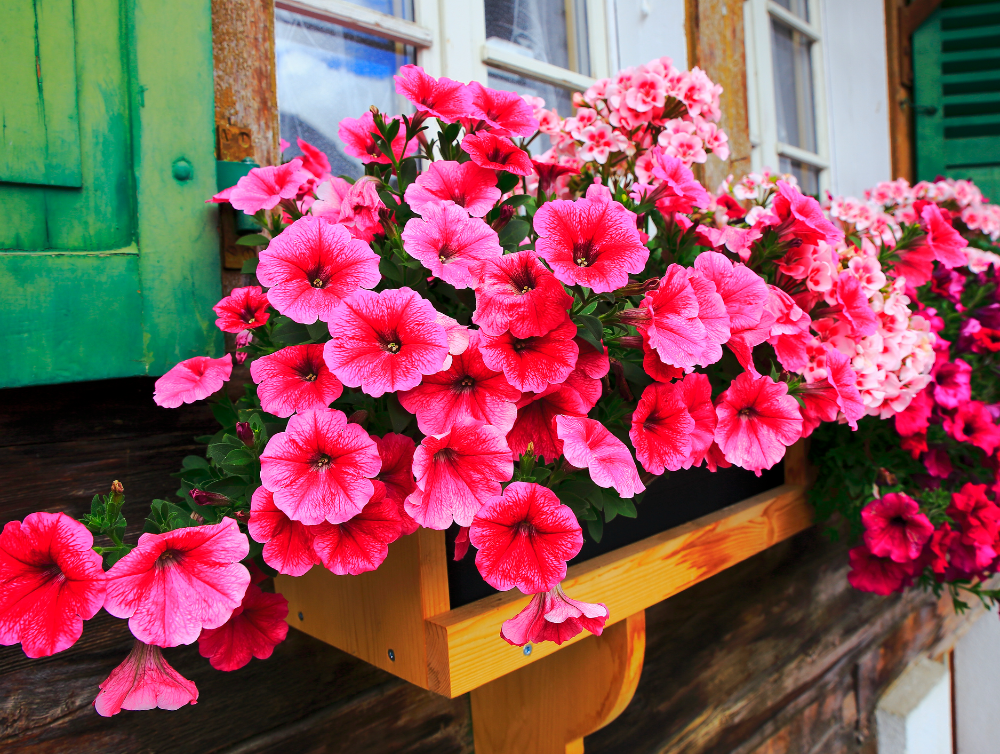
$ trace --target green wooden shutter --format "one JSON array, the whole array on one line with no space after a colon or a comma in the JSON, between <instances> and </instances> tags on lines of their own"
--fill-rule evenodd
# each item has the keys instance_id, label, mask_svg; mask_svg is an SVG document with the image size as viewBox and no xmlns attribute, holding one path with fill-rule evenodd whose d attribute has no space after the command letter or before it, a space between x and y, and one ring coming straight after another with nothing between
<instances>
[{"instance_id":1,"label":"green wooden shutter","mask_svg":"<svg viewBox=\"0 0 1000 754\"><path fill-rule=\"evenodd\" d=\"M917 168L918 179L931 180L938 176L972 179L993 202L1000 202L1000 2L983 2L978 4L945 2L913 35Z\"/></svg>"},{"instance_id":2,"label":"green wooden shutter","mask_svg":"<svg viewBox=\"0 0 1000 754\"><path fill-rule=\"evenodd\" d=\"M214 206L203 204L215 185L213 74L210 0L11 0L0 25L0 112L3 118L0 175L0 387L161 373L183 357L218 353L222 343L209 310L220 295L220 270Z\"/></svg>"}]
</instances>

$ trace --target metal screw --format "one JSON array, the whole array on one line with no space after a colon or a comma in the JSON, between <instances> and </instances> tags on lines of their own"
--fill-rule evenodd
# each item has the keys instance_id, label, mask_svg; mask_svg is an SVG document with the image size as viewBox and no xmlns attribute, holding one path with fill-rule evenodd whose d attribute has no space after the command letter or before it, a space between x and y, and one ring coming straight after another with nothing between
<instances>
[{"instance_id":1,"label":"metal screw","mask_svg":"<svg viewBox=\"0 0 1000 754\"><path fill-rule=\"evenodd\" d=\"M388 656L390 660L390 661L394 662L395 660L395 654L393 650L389 648L388 652Z\"/></svg>"},{"instance_id":2,"label":"metal screw","mask_svg":"<svg viewBox=\"0 0 1000 754\"><path fill-rule=\"evenodd\" d=\"M523 651L523 656L527 656L531 655L532 651L532 644L528 644L524 646Z\"/></svg>"},{"instance_id":3,"label":"metal screw","mask_svg":"<svg viewBox=\"0 0 1000 754\"><path fill-rule=\"evenodd\" d=\"M300 621L302 621L304 620L304 616L302 612L298 612L298 617Z\"/></svg>"},{"instance_id":4,"label":"metal screw","mask_svg":"<svg viewBox=\"0 0 1000 754\"><path fill-rule=\"evenodd\" d=\"M191 163L184 158L180 158L173 163L172 170L172 174L175 179L180 182L185 182L191 179L194 171Z\"/></svg>"}]
</instances>

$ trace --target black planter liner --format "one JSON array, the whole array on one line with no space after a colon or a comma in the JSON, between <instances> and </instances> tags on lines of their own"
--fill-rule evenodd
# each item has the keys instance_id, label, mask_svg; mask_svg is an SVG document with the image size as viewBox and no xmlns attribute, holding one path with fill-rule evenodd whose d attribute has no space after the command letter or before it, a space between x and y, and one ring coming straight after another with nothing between
<instances>
[{"instance_id":1,"label":"black planter liner","mask_svg":"<svg viewBox=\"0 0 1000 754\"><path fill-rule=\"evenodd\" d=\"M784 481L784 468L782 462L758 477L752 472L734 467L711 473L704 467L670 473L654 482L636 507L638 514L635 519L617 517L605 525L601 543L595 543L584 533L584 546L571 563L578 563L638 541L716 511L750 497L782 485ZM446 533L448 553L448 576L451 608L457 608L497 592L482 579L475 565L475 548L471 547L463 560L456 562L452 559L458 527L453 525Z\"/></svg>"}]
</instances>

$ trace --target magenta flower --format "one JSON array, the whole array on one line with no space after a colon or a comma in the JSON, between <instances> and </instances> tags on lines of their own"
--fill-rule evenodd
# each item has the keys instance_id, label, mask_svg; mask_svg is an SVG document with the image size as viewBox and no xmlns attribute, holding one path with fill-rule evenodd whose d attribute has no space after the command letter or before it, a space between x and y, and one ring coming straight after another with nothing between
<instances>
[{"instance_id":1,"label":"magenta flower","mask_svg":"<svg viewBox=\"0 0 1000 754\"><path fill-rule=\"evenodd\" d=\"M431 304L411 289L405 287L379 292L359 291L339 309L338 315L330 324L332 339L325 344L324 357L329 368L346 386L359 387L370 396L379 397L387 392L405 391L417 386L424 375L434 374L441 370L449 353L448 338L444 327L437 322L437 313Z\"/></svg>"},{"instance_id":2,"label":"magenta flower","mask_svg":"<svg viewBox=\"0 0 1000 754\"><path fill-rule=\"evenodd\" d=\"M722 299L729 319L730 338L726 343L746 369L752 363L752 348L768 340L773 320L766 310L769 294L766 282L757 274L742 264L734 264L722 254L714 252L704 252L695 259L695 270L703 277L713 282Z\"/></svg>"},{"instance_id":3,"label":"magenta flower","mask_svg":"<svg viewBox=\"0 0 1000 754\"><path fill-rule=\"evenodd\" d=\"M742 468L755 471L759 477L761 470L770 468L784 456L785 449L800 438L802 430L802 418L795 398L787 394L787 385L782 382L776 383L768 376L754 376L745 372L737 377L720 397L716 409L718 420L715 438L727 461Z\"/></svg>"},{"instance_id":4,"label":"magenta flower","mask_svg":"<svg viewBox=\"0 0 1000 754\"><path fill-rule=\"evenodd\" d=\"M951 222L939 206L933 203L927 203L921 210L922 225L927 234L923 242L933 254L935 259L949 269L963 266L969 263L965 251L969 244L954 228Z\"/></svg>"},{"instance_id":5,"label":"magenta flower","mask_svg":"<svg viewBox=\"0 0 1000 754\"><path fill-rule=\"evenodd\" d=\"M487 335L498 336L509 330L515 338L541 337L563 323L573 300L552 273L540 263L532 250L504 255L480 266L477 272L476 307L472 319Z\"/></svg>"},{"instance_id":6,"label":"magenta flower","mask_svg":"<svg viewBox=\"0 0 1000 754\"><path fill-rule=\"evenodd\" d=\"M239 562L249 554L249 543L235 520L227 517L218 524L177 529L161 534L143 533L135 548L116 563L107 573L107 592L104 608L115 617L128 618L131 633L142 642L167 647L193 643L204 628L215 628L224 624L241 603L250 580L249 571Z\"/></svg>"},{"instance_id":7,"label":"magenta flower","mask_svg":"<svg viewBox=\"0 0 1000 754\"><path fill-rule=\"evenodd\" d=\"M528 154L517 146L509 139L505 137L500 137L486 131L465 136L460 147L471 156L473 162L483 168L509 172L516 175L525 176L531 175L533 171L531 160Z\"/></svg>"},{"instance_id":8,"label":"magenta flower","mask_svg":"<svg viewBox=\"0 0 1000 754\"><path fill-rule=\"evenodd\" d=\"M722 358L722 345L731 339L731 321L722 298L717 291L715 284L712 280L703 276L695 269L688 269L688 279L698 303L698 318L705 328L705 342L697 364L704 366L714 364Z\"/></svg>"},{"instance_id":9,"label":"magenta flower","mask_svg":"<svg viewBox=\"0 0 1000 754\"><path fill-rule=\"evenodd\" d=\"M459 425L442 435L425 437L415 452L413 466L417 488L408 497L405 504L406 511L420 526L444 531L454 522L462 526L469 526L485 499L501 494L501 483L510 480L513 474L512 456L502 431L489 425Z\"/></svg>"},{"instance_id":10,"label":"magenta flower","mask_svg":"<svg viewBox=\"0 0 1000 754\"><path fill-rule=\"evenodd\" d=\"M578 468L588 468L591 478L598 486L615 489L622 498L630 498L646 489L639 478L634 459L627 447L602 424L598 421L583 417L557 416L555 420L559 439L563 441L563 453L568 462Z\"/></svg>"},{"instance_id":11,"label":"magenta flower","mask_svg":"<svg viewBox=\"0 0 1000 754\"><path fill-rule=\"evenodd\" d=\"M508 332L494 337L481 330L480 348L485 365L492 369L502 371L510 385L523 392L543 392L549 384L561 384L574 368L577 360L579 349L574 339L577 333L577 327L567 315L561 324L545 334L537 337L517 338Z\"/></svg>"},{"instance_id":12,"label":"magenta flower","mask_svg":"<svg viewBox=\"0 0 1000 754\"><path fill-rule=\"evenodd\" d=\"M274 505L273 494L267 488L260 486L254 491L251 501L251 510L248 528L249 535L257 542L264 544L262 555L264 562L280 573L295 576L303 575L320 562L311 547L312 535L310 528L300 522L292 520Z\"/></svg>"},{"instance_id":13,"label":"magenta flower","mask_svg":"<svg viewBox=\"0 0 1000 754\"><path fill-rule=\"evenodd\" d=\"M235 289L212 308L218 316L215 324L221 331L232 333L238 333L244 330L257 328L265 324L269 317L267 296L259 286L249 286Z\"/></svg>"},{"instance_id":14,"label":"magenta flower","mask_svg":"<svg viewBox=\"0 0 1000 754\"><path fill-rule=\"evenodd\" d=\"M942 479L947 479L952 473L954 469L949 456L947 452L939 447L928 451L923 459L926 468L929 475Z\"/></svg>"},{"instance_id":15,"label":"magenta flower","mask_svg":"<svg viewBox=\"0 0 1000 754\"><path fill-rule=\"evenodd\" d=\"M340 203L340 212L335 221L347 229L352 237L367 244L383 231L380 220L380 211L386 208L378 194L378 185L374 179L366 176L359 179L347 190Z\"/></svg>"},{"instance_id":16,"label":"magenta flower","mask_svg":"<svg viewBox=\"0 0 1000 754\"><path fill-rule=\"evenodd\" d=\"M33 512L22 521L8 521L0 534L0 645L9 646L20 642L27 657L35 658L48 656L71 647L82 635L83 621L94 617L105 601L106 579L100 555L93 551L93 536L84 525L62 513Z\"/></svg>"},{"instance_id":17,"label":"magenta flower","mask_svg":"<svg viewBox=\"0 0 1000 754\"><path fill-rule=\"evenodd\" d=\"M965 483L959 492L952 493L952 501L946 512L961 528L961 540L972 546L994 547L1000 534L1000 507L986 497L986 486Z\"/></svg>"},{"instance_id":18,"label":"magenta flower","mask_svg":"<svg viewBox=\"0 0 1000 754\"><path fill-rule=\"evenodd\" d=\"M645 388L633 415L629 436L636 450L636 457L646 471L659 475L666 470L676 471L682 468L691 454L692 444L691 436L695 429L695 422L688 411L682 382L667 384L654 382Z\"/></svg>"},{"instance_id":19,"label":"magenta flower","mask_svg":"<svg viewBox=\"0 0 1000 754\"><path fill-rule=\"evenodd\" d=\"M947 362L937 367L934 376L935 384L933 390L933 398L939 405L949 409L955 409L971 400L971 366L962 359L957 359L953 362Z\"/></svg>"},{"instance_id":20,"label":"magenta flower","mask_svg":"<svg viewBox=\"0 0 1000 754\"><path fill-rule=\"evenodd\" d=\"M536 594L525 608L514 617L503 622L500 636L511 645L517 646L544 641L552 641L560 645L586 630L595 635L601 635L609 615L606 605L599 603L588 603L568 598L560 584L550 591Z\"/></svg>"},{"instance_id":21,"label":"magenta flower","mask_svg":"<svg viewBox=\"0 0 1000 754\"><path fill-rule=\"evenodd\" d=\"M472 121L482 120L495 135L505 137L519 136L526 137L533 135L539 128L538 120L534 117L532 108L518 93L488 88L473 80L467 87L470 104L467 116Z\"/></svg>"},{"instance_id":22,"label":"magenta flower","mask_svg":"<svg viewBox=\"0 0 1000 754\"><path fill-rule=\"evenodd\" d=\"M952 415L944 417L943 426L946 432L958 442L968 442L982 449L991 456L1000 445L1000 428L995 424L989 411L985 405L978 401L968 401L958 407Z\"/></svg>"},{"instance_id":23,"label":"magenta flower","mask_svg":"<svg viewBox=\"0 0 1000 754\"><path fill-rule=\"evenodd\" d=\"M819 203L811 197L803 195L798 189L784 181L778 181L776 194L773 201L772 211L780 221L776 229L782 238L793 237L801 240L802 244L815 246L821 240L835 247L843 240L844 234L826 218Z\"/></svg>"},{"instance_id":24,"label":"magenta flower","mask_svg":"<svg viewBox=\"0 0 1000 754\"><path fill-rule=\"evenodd\" d=\"M537 484L513 481L505 489L503 495L488 499L472 521L469 533L471 544L477 548L476 565L485 581L498 590L505 591L516 587L525 594L546 592L558 585L566 576L566 562L578 554L583 544L582 532L575 515L569 507L561 504L552 491Z\"/></svg>"},{"instance_id":25,"label":"magenta flower","mask_svg":"<svg viewBox=\"0 0 1000 754\"><path fill-rule=\"evenodd\" d=\"M250 366L251 377L258 386L257 393L264 411L282 418L288 417L297 412L326 408L342 394L343 386L327 367L323 357L323 344L311 344L286 347L274 353L256 359Z\"/></svg>"},{"instance_id":26,"label":"magenta flower","mask_svg":"<svg viewBox=\"0 0 1000 754\"><path fill-rule=\"evenodd\" d=\"M270 246L261 253L256 275L262 284L269 287L268 300L279 312L300 323L311 324L318 320L329 321L338 305L358 289L374 287L382 279L378 269L379 258L368 245L351 237L346 228L312 216L303 216L270 242Z\"/></svg>"},{"instance_id":27,"label":"magenta flower","mask_svg":"<svg viewBox=\"0 0 1000 754\"><path fill-rule=\"evenodd\" d=\"M841 307L842 315L851 326L856 336L868 336L877 333L877 323L875 314L870 305L867 296L858 279L850 270L841 272L836 285L836 298Z\"/></svg>"},{"instance_id":28,"label":"magenta flower","mask_svg":"<svg viewBox=\"0 0 1000 754\"><path fill-rule=\"evenodd\" d=\"M698 297L688 277L686 268L673 264L668 267L657 288L646 294L640 308L624 311L621 316L629 324L633 324L648 338L650 347L655 350L664 364L684 368L692 367L700 362L708 344L708 336L706 327L699 317L700 310Z\"/></svg>"},{"instance_id":29,"label":"magenta flower","mask_svg":"<svg viewBox=\"0 0 1000 754\"><path fill-rule=\"evenodd\" d=\"M303 154L301 158L302 162L302 167L318 179L322 179L329 176L331 170L331 166L327 155L320 149L298 137L297 144Z\"/></svg>"},{"instance_id":30,"label":"magenta flower","mask_svg":"<svg viewBox=\"0 0 1000 754\"><path fill-rule=\"evenodd\" d=\"M323 522L340 523L356 516L372 497L374 489L371 479L379 472L381 463L375 443L359 424L348 423L343 413L333 408L295 414L289 421L285 431L272 436L261 456L261 479L264 486L274 494L274 505L292 519L310 525Z\"/></svg>"},{"instance_id":31,"label":"magenta flower","mask_svg":"<svg viewBox=\"0 0 1000 754\"><path fill-rule=\"evenodd\" d=\"M709 456L714 451L718 454L722 454L715 442L715 432L718 420L716 410L712 401L711 385L706 374L692 373L685 376L682 381L682 393L688 412L694 421L694 428L690 434L691 444L691 453L682 468L698 467L704 461L711 467L714 462Z\"/></svg>"},{"instance_id":32,"label":"magenta flower","mask_svg":"<svg viewBox=\"0 0 1000 754\"><path fill-rule=\"evenodd\" d=\"M230 378L232 370L232 356L227 354L217 359L206 357L194 357L178 363L156 381L154 388L154 402L161 407L174 408L186 403L191 403L206 398L222 388L223 384Z\"/></svg>"},{"instance_id":33,"label":"magenta flower","mask_svg":"<svg viewBox=\"0 0 1000 754\"><path fill-rule=\"evenodd\" d=\"M682 160L669 154L658 147L651 151L654 161L652 171L659 184L655 192L658 197L656 204L658 209L665 215L673 212L690 213L696 208L707 208L711 203L711 197Z\"/></svg>"},{"instance_id":34,"label":"magenta flower","mask_svg":"<svg viewBox=\"0 0 1000 754\"><path fill-rule=\"evenodd\" d=\"M246 176L241 177L234 188L229 192L228 199L231 205L236 209L251 215L261 210L271 210L283 200L295 199L301 185L310 180L311 174L304 167L301 158L296 158L282 165L253 168Z\"/></svg>"},{"instance_id":35,"label":"magenta flower","mask_svg":"<svg viewBox=\"0 0 1000 754\"><path fill-rule=\"evenodd\" d=\"M856 589L885 596L901 590L912 581L912 573L908 567L900 564L887 557L879 557L872 554L865 545L861 545L850 550L849 555L851 569L847 577L850 584Z\"/></svg>"},{"instance_id":36,"label":"magenta flower","mask_svg":"<svg viewBox=\"0 0 1000 754\"><path fill-rule=\"evenodd\" d=\"M415 482L412 471L412 465L415 448L414 440L408 436L392 433L388 433L380 438L372 435L372 439L376 444L381 462L381 468L375 479L383 483L386 489L386 497L402 506L405 499L415 488Z\"/></svg>"},{"instance_id":37,"label":"magenta flower","mask_svg":"<svg viewBox=\"0 0 1000 754\"><path fill-rule=\"evenodd\" d=\"M404 65L394 77L396 91L415 105L416 109L448 123L456 122L468 113L470 107L469 94L466 85L444 77L436 79L425 72L421 67L414 65Z\"/></svg>"},{"instance_id":38,"label":"magenta flower","mask_svg":"<svg viewBox=\"0 0 1000 754\"><path fill-rule=\"evenodd\" d=\"M359 159L366 164L372 162L383 164L391 164L391 160L381 152L372 135L378 134L372 113L366 112L359 118L345 118L339 123L338 134L348 154ZM417 141L405 142L405 127L400 123L399 132L392 142L392 151L397 161L414 153L417 148ZM392 119L386 119L386 126L391 125Z\"/></svg>"},{"instance_id":39,"label":"magenta flower","mask_svg":"<svg viewBox=\"0 0 1000 754\"><path fill-rule=\"evenodd\" d=\"M232 617L221 627L203 630L198 640L200 656L210 659L211 667L223 671L232 671L244 667L252 658L267 659L272 655L275 646L285 640L288 630L286 619L288 612L288 602L281 594L265 593L255 584L250 584L240 606L233 613Z\"/></svg>"},{"instance_id":40,"label":"magenta flower","mask_svg":"<svg viewBox=\"0 0 1000 754\"><path fill-rule=\"evenodd\" d=\"M387 556L388 545L400 537L403 525L399 507L395 502L386 498L384 485L376 483L375 493L371 501L354 518L339 524L324 523L311 528L313 535L313 549L326 568L337 575L356 575L377 569Z\"/></svg>"},{"instance_id":41,"label":"magenta flower","mask_svg":"<svg viewBox=\"0 0 1000 754\"><path fill-rule=\"evenodd\" d=\"M492 209L501 196L495 172L483 168L472 162L461 163L441 160L433 162L407 188L403 197L413 211L423 216L428 207L433 207L444 201L450 201L463 208L469 216L481 218Z\"/></svg>"},{"instance_id":42,"label":"magenta flower","mask_svg":"<svg viewBox=\"0 0 1000 754\"><path fill-rule=\"evenodd\" d=\"M405 250L422 263L432 274L459 289L474 287L477 279L473 272L482 262L500 257L503 252L496 232L480 218L470 218L463 208L451 202L439 202L424 205L423 219L417 217L408 221L401 235Z\"/></svg>"},{"instance_id":43,"label":"magenta flower","mask_svg":"<svg viewBox=\"0 0 1000 754\"><path fill-rule=\"evenodd\" d=\"M897 431L901 436L906 437L927 431L930 417L934 407L934 401L931 396L933 386L929 387L915 395L907 407L902 411L895 414L895 426Z\"/></svg>"},{"instance_id":44,"label":"magenta flower","mask_svg":"<svg viewBox=\"0 0 1000 754\"><path fill-rule=\"evenodd\" d=\"M927 516L920 512L918 503L903 493L888 493L880 499L874 500L863 508L861 514L862 522L865 528L864 541L872 554L878 557L887 557L898 563L907 563L916 559L933 532L934 528Z\"/></svg>"},{"instance_id":45,"label":"magenta flower","mask_svg":"<svg viewBox=\"0 0 1000 754\"><path fill-rule=\"evenodd\" d=\"M617 202L585 198L576 201L556 200L544 203L534 216L534 227L539 236L536 245L537 254L547 262L559 280L568 285L581 285L599 293L613 291L626 285L630 274L636 274L644 270L650 251L642 244L636 225L636 215Z\"/></svg>"},{"instance_id":46,"label":"magenta flower","mask_svg":"<svg viewBox=\"0 0 1000 754\"><path fill-rule=\"evenodd\" d=\"M184 678L166 662L159 647L136 641L128 657L118 666L100 686L100 691L94 702L95 711L101 716L108 717L118 714L122 710L147 710L157 708L167 710L176 710L187 704L197 704L198 690L194 683Z\"/></svg>"}]
</instances>

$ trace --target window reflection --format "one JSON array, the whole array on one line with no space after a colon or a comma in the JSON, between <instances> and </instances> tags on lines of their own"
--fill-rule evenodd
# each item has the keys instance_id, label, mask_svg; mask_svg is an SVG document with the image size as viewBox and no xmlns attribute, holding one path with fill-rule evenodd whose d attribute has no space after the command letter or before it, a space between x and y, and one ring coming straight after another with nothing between
<instances>
[{"instance_id":1,"label":"window reflection","mask_svg":"<svg viewBox=\"0 0 1000 754\"><path fill-rule=\"evenodd\" d=\"M587 75L591 72L587 40L587 27L586 6L584 0L485 0L486 36L490 40L508 47L516 53Z\"/></svg>"},{"instance_id":2,"label":"window reflection","mask_svg":"<svg viewBox=\"0 0 1000 754\"><path fill-rule=\"evenodd\" d=\"M779 160L779 168L780 172L794 175L798 182L800 191L804 194L819 198L819 169L815 167L793 159L782 156Z\"/></svg>"},{"instance_id":3,"label":"window reflection","mask_svg":"<svg viewBox=\"0 0 1000 754\"><path fill-rule=\"evenodd\" d=\"M775 0L776 4L786 9L808 22L809 18L808 0Z\"/></svg>"},{"instance_id":4,"label":"window reflection","mask_svg":"<svg viewBox=\"0 0 1000 754\"><path fill-rule=\"evenodd\" d=\"M772 49L778 140L815 153L817 146L811 53L812 42L789 26L772 19Z\"/></svg>"}]
</instances>

